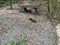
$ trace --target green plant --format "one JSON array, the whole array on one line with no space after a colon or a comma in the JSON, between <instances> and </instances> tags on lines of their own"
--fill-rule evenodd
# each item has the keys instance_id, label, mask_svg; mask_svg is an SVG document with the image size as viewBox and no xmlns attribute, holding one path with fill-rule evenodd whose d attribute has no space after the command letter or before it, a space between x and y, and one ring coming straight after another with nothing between
<instances>
[{"instance_id":1,"label":"green plant","mask_svg":"<svg viewBox=\"0 0 60 45\"><path fill-rule=\"evenodd\" d=\"M20 45L25 45L25 40L27 36L26 34L23 38L23 40L22 38L19 44ZM12 40L10 45L15 45L15 42ZM4 44L7 45L7 43Z\"/></svg>"},{"instance_id":2,"label":"green plant","mask_svg":"<svg viewBox=\"0 0 60 45\"><path fill-rule=\"evenodd\" d=\"M59 10L60 6L59 8L60 3L59 5L58 0L44 0L48 2L45 4L48 4L47 10L48 9L47 17L53 21L56 17L58 12L59 12Z\"/></svg>"},{"instance_id":3,"label":"green plant","mask_svg":"<svg viewBox=\"0 0 60 45\"><path fill-rule=\"evenodd\" d=\"M21 40L19 45L25 45L25 40L27 36L28 35L25 35L22 40Z\"/></svg>"},{"instance_id":4,"label":"green plant","mask_svg":"<svg viewBox=\"0 0 60 45\"><path fill-rule=\"evenodd\" d=\"M6 6L10 4L9 1L10 0L0 0L0 7ZM16 3L16 0L11 0L12 3Z\"/></svg>"},{"instance_id":5,"label":"green plant","mask_svg":"<svg viewBox=\"0 0 60 45\"><path fill-rule=\"evenodd\" d=\"M4 44L7 45L7 43Z\"/></svg>"},{"instance_id":6,"label":"green plant","mask_svg":"<svg viewBox=\"0 0 60 45\"><path fill-rule=\"evenodd\" d=\"M10 45L15 45L15 42L13 41L12 40ZM5 45L9 44L7 43L5 43Z\"/></svg>"},{"instance_id":7,"label":"green plant","mask_svg":"<svg viewBox=\"0 0 60 45\"><path fill-rule=\"evenodd\" d=\"M11 41L11 45L15 45L15 42L13 41Z\"/></svg>"}]
</instances>

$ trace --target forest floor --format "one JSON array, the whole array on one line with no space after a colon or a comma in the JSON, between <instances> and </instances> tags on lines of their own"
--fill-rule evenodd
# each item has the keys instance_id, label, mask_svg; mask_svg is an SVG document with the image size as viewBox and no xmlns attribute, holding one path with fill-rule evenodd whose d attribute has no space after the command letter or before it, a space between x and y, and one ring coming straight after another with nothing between
<instances>
[{"instance_id":1,"label":"forest floor","mask_svg":"<svg viewBox=\"0 0 60 45\"><path fill-rule=\"evenodd\" d=\"M49 21L45 15L46 15L47 10L45 6L41 6L40 9L40 14L36 14L35 12L35 14L24 12L19 12L19 10L17 4L12 5L14 6L14 9L12 10L7 9L10 7L8 6L4 8L0 9L0 45L5 45L3 44L8 43L8 45L10 45L11 41L11 40L16 41L14 42L18 45L20 40L24 37L25 33L27 36L26 40L25 45L57 45L56 41L57 43L57 35L55 25L54 25ZM28 19L31 18L37 21L35 22L37 23L35 23Z\"/></svg>"}]
</instances>

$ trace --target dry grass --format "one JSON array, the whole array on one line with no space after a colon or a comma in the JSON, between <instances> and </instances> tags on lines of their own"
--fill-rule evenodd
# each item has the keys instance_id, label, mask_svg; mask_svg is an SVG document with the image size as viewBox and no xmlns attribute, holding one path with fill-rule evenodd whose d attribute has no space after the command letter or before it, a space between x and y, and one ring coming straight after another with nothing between
<instances>
[{"instance_id":1,"label":"dry grass","mask_svg":"<svg viewBox=\"0 0 60 45\"><path fill-rule=\"evenodd\" d=\"M48 2L45 4L48 4L47 10L48 9L47 17L53 21L57 21L55 20L59 21L60 17L59 16L60 6L60 2L59 4L58 0L45 0Z\"/></svg>"}]
</instances>

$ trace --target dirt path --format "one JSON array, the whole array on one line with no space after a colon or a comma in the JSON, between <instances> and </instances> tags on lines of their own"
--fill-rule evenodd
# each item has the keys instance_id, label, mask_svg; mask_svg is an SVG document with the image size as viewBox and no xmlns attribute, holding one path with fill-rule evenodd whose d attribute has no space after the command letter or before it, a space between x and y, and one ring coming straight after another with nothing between
<instances>
[{"instance_id":1,"label":"dirt path","mask_svg":"<svg viewBox=\"0 0 60 45\"><path fill-rule=\"evenodd\" d=\"M37 14L25 13L19 12L19 10L8 10L4 9L0 11L0 45L5 45L3 44L7 42L8 44L9 45L10 45L11 40L15 41L15 43L19 43L19 42L23 37L26 33L27 37L25 44L26 43L25 45L58 45L56 43L57 39L56 38L56 30L55 32L53 25L42 15L46 13L44 11L42 11L41 14ZM34 23L28 19L31 18L32 18L36 20L36 23ZM43 9L42 7L41 10ZM46 11L46 10L45 9L45 11ZM31 43L32 43L33 44L31 44Z\"/></svg>"},{"instance_id":2,"label":"dirt path","mask_svg":"<svg viewBox=\"0 0 60 45\"><path fill-rule=\"evenodd\" d=\"M60 24L59 24L55 27L57 28L56 33L57 31L58 41L58 45L60 45Z\"/></svg>"}]
</instances>

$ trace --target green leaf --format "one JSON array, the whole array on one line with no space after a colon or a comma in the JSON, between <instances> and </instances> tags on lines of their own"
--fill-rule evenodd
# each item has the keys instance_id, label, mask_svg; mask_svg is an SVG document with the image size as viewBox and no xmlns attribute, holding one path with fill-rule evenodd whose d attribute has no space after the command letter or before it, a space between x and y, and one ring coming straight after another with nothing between
<instances>
[{"instance_id":1,"label":"green leaf","mask_svg":"<svg viewBox=\"0 0 60 45\"><path fill-rule=\"evenodd\" d=\"M22 40L21 40L19 45L25 45L25 40L27 36L28 35L25 35Z\"/></svg>"},{"instance_id":2,"label":"green leaf","mask_svg":"<svg viewBox=\"0 0 60 45\"><path fill-rule=\"evenodd\" d=\"M25 39L26 39L27 35L26 35L22 38Z\"/></svg>"},{"instance_id":3,"label":"green leaf","mask_svg":"<svg viewBox=\"0 0 60 45\"><path fill-rule=\"evenodd\" d=\"M14 40L13 42L12 40L11 45L15 45Z\"/></svg>"},{"instance_id":4,"label":"green leaf","mask_svg":"<svg viewBox=\"0 0 60 45\"><path fill-rule=\"evenodd\" d=\"M4 44L7 45L7 43Z\"/></svg>"},{"instance_id":5,"label":"green leaf","mask_svg":"<svg viewBox=\"0 0 60 45\"><path fill-rule=\"evenodd\" d=\"M20 45L24 45L25 44L25 40L23 38L20 42Z\"/></svg>"}]
</instances>

